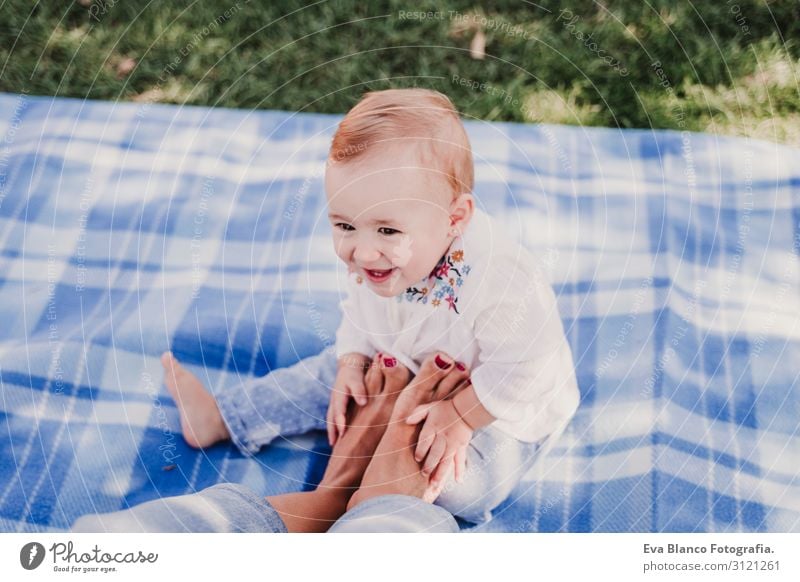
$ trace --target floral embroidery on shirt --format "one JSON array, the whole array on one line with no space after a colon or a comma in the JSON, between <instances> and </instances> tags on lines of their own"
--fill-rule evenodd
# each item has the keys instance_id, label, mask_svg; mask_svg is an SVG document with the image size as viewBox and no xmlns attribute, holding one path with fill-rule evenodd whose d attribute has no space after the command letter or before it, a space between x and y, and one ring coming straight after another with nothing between
<instances>
[{"instance_id":1,"label":"floral embroidery on shirt","mask_svg":"<svg viewBox=\"0 0 800 582\"><path fill-rule=\"evenodd\" d=\"M457 307L458 293L464 282L465 276L472 270L469 265L464 264L464 249L451 250L451 251L443 256L431 272L431 274L418 285L407 288L405 292L397 297L399 302L405 298L408 302L416 301L426 305L431 296L430 304L434 307L438 307L444 303L450 309L460 314Z\"/></svg>"}]
</instances>

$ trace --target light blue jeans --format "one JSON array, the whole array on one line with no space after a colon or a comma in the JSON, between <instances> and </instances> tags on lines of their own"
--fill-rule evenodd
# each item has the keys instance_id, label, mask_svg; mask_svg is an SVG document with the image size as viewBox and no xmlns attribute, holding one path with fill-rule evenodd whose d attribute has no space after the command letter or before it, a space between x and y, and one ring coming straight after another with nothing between
<instances>
[{"instance_id":1,"label":"light blue jeans","mask_svg":"<svg viewBox=\"0 0 800 582\"><path fill-rule=\"evenodd\" d=\"M130 509L110 513L82 516L73 523L71 531L78 533L122 532L127 533L286 533L287 529L279 514L267 501L248 488L238 484L225 483L213 486L194 494L163 498L144 503ZM402 495L386 495L371 498L348 511L328 531L332 533L379 533L383 532L402 533L422 532L437 533L455 533L460 531L456 521L446 510L413 497Z\"/></svg>"},{"instance_id":2,"label":"light blue jeans","mask_svg":"<svg viewBox=\"0 0 800 582\"><path fill-rule=\"evenodd\" d=\"M215 397L233 442L242 453L250 456L279 436L291 436L326 428L325 419L331 391L337 372L337 363L333 347L319 354L305 359L289 367L277 369L262 377L228 387ZM491 511L506 499L525 473L536 460L543 441L532 443L521 442L489 426L475 431L468 450L466 476L461 484L451 480L435 503L452 514L472 523L483 523L491 519Z\"/></svg>"}]
</instances>

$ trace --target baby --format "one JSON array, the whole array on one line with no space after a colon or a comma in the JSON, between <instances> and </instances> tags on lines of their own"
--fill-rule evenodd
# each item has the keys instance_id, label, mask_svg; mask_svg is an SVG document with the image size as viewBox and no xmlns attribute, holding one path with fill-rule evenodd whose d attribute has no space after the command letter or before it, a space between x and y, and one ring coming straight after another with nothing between
<instances>
[{"instance_id":1,"label":"baby","mask_svg":"<svg viewBox=\"0 0 800 582\"><path fill-rule=\"evenodd\" d=\"M551 446L577 410L579 397L572 358L552 291L539 258L505 235L487 214L475 207L472 149L459 117L447 96L423 88L370 92L344 117L333 139L324 178L335 251L348 268L347 297L342 303L343 318L336 336L335 356L330 350L213 397L169 352L162 357L168 386L178 404L186 440L199 448L230 437L242 451L250 454L277 437L326 427L332 445L346 430L347 405L366 403L365 371L377 353L387 367L402 364L416 374L427 356L438 352L437 365L469 372L469 379L453 397L417 408L407 419L408 424L423 423L414 455L434 487L430 498L458 517L478 524L490 519L492 510L508 496L546 444Z\"/></svg>"}]
</instances>

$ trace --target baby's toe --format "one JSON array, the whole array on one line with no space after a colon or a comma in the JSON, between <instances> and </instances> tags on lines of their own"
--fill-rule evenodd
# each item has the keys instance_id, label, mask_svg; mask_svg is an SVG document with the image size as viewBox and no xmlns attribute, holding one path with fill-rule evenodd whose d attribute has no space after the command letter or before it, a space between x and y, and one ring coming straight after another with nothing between
<instances>
[{"instance_id":1,"label":"baby's toe","mask_svg":"<svg viewBox=\"0 0 800 582\"><path fill-rule=\"evenodd\" d=\"M160 360L165 371L169 371L172 369L174 358L171 351L165 351L161 356Z\"/></svg>"},{"instance_id":2,"label":"baby's toe","mask_svg":"<svg viewBox=\"0 0 800 582\"><path fill-rule=\"evenodd\" d=\"M162 364L164 367L164 380L168 388L177 388L185 384L186 379L189 374L187 371L174 356L171 352L167 352L162 355Z\"/></svg>"},{"instance_id":3,"label":"baby's toe","mask_svg":"<svg viewBox=\"0 0 800 582\"><path fill-rule=\"evenodd\" d=\"M174 384L181 372L181 367L180 365L171 352L165 352L161 357L161 362L164 369L164 379L167 384L170 385Z\"/></svg>"},{"instance_id":4,"label":"baby's toe","mask_svg":"<svg viewBox=\"0 0 800 582\"><path fill-rule=\"evenodd\" d=\"M176 374L184 373L184 368L171 351L163 353L161 360L166 372L172 372Z\"/></svg>"}]
</instances>

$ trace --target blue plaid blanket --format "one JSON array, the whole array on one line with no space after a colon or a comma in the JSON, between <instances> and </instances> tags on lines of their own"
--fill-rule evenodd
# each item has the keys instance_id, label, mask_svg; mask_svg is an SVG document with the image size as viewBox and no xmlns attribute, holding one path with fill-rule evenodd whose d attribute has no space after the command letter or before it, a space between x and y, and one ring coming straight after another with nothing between
<instances>
[{"instance_id":1,"label":"blue plaid blanket","mask_svg":"<svg viewBox=\"0 0 800 582\"><path fill-rule=\"evenodd\" d=\"M322 171L329 140L340 116L99 102L0 94L0 386L0 528L4 531L65 531L78 515L122 509L154 498L192 492L222 481L240 482L265 495L311 488L322 474L328 449L322 432L284 440L248 459L224 443L200 452L185 446L175 406L163 385L158 355L170 347L215 393L237 381L287 365L329 347L339 320L336 263L325 218ZM467 124L476 155L476 195L482 208L521 233L523 243L553 256L551 276L575 359L582 398L578 414L551 454L535 467L482 531L775 531L800 531L800 380L800 151L768 143L684 132L640 131L472 122Z\"/></svg>"}]
</instances>

